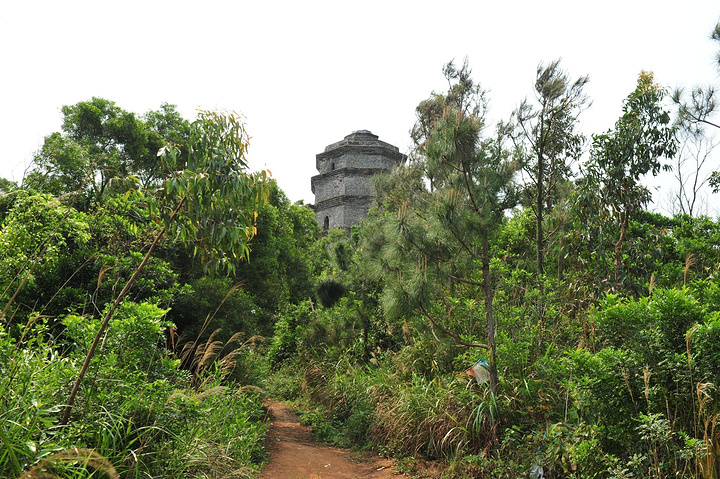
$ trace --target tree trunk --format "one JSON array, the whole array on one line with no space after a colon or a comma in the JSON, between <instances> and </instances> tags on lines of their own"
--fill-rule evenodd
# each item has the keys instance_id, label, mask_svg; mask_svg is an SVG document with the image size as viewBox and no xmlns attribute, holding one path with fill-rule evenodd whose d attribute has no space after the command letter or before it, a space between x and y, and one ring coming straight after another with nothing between
<instances>
[{"instance_id":1,"label":"tree trunk","mask_svg":"<svg viewBox=\"0 0 720 479\"><path fill-rule=\"evenodd\" d=\"M497 395L498 378L497 373L495 340L496 332L496 326L493 314L492 305L492 293L490 275L490 266L488 233L484 232L482 240L483 246L483 291L487 329L488 359L488 366L490 389L493 395Z\"/></svg>"},{"instance_id":2,"label":"tree trunk","mask_svg":"<svg viewBox=\"0 0 720 479\"><path fill-rule=\"evenodd\" d=\"M537 202L536 223L536 265L538 278L540 278L544 271L543 244L543 227L542 223L543 219L543 204L542 193L538 192ZM542 172L542 166L539 171ZM541 178L541 173L538 177Z\"/></svg>"},{"instance_id":3,"label":"tree trunk","mask_svg":"<svg viewBox=\"0 0 720 479\"><path fill-rule=\"evenodd\" d=\"M619 277L621 269L622 259L622 248L625 241L627 232L629 225L629 213L627 207L625 211L622 215L621 224L621 229L620 236L618 240L615 245L615 280L616 286L619 282Z\"/></svg>"},{"instance_id":4,"label":"tree trunk","mask_svg":"<svg viewBox=\"0 0 720 479\"><path fill-rule=\"evenodd\" d=\"M540 116L540 138L537 150L537 182L536 205L536 263L538 283L540 285L542 276L544 269L543 244L543 231L544 191L545 172L544 155L544 144L545 140L544 121L544 115Z\"/></svg>"},{"instance_id":5,"label":"tree trunk","mask_svg":"<svg viewBox=\"0 0 720 479\"><path fill-rule=\"evenodd\" d=\"M537 184L536 213L536 269L537 285L539 293L538 304L538 323L542 322L544 318L544 249L543 220L544 198L543 192L544 178L544 148L542 142L538 153L538 169ZM543 137L541 132L541 141L544 141Z\"/></svg>"}]
</instances>

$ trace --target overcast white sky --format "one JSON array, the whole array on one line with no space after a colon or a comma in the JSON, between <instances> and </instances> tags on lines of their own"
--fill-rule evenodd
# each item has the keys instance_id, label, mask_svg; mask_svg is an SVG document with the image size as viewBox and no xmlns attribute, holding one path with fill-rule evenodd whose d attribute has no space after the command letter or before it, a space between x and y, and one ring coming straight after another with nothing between
<instances>
[{"instance_id":1,"label":"overcast white sky","mask_svg":"<svg viewBox=\"0 0 720 479\"><path fill-rule=\"evenodd\" d=\"M193 119L197 108L225 108L243 113L252 139L249 156L253 169L268 168L292 201L314 202L309 180L315 173L315 155L353 131L366 128L407 153L415 106L433 91L446 89L441 66L450 60L468 58L476 80L490 92L492 116L505 119L523 98L530 95L537 64L559 58L573 79L586 74L591 78L586 90L594 105L581 116L585 135L607 131L619 117L622 101L633 89L640 70L653 70L658 83L671 87L720 82L720 77L712 61L717 49L708 36L720 16L718 0L613 0L582 2L576 0L434 1L280 1L210 0L200 1L128 0L121 2L63 0L7 1L0 9L0 176L18 181L46 135L61 128L60 107L99 96L116 102L119 107L141 114L165 102L176 104L185 118Z\"/></svg>"}]
</instances>

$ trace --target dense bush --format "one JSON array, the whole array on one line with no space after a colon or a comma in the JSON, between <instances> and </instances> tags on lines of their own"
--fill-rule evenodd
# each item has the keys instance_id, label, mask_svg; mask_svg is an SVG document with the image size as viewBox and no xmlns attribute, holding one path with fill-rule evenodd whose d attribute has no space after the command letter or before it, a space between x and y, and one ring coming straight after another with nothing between
<instances>
[{"instance_id":1,"label":"dense bush","mask_svg":"<svg viewBox=\"0 0 720 479\"><path fill-rule=\"evenodd\" d=\"M491 136L486 136L486 94L470 77L469 66L445 65L448 94L434 93L418 106L410 161L375 182L377 202L365 224L321 236L312 208L290 202L274 182L244 171L247 133L236 117L205 112L191 125L168 105L141 118L99 98L63 108L63 131L48 136L25 182L37 191L0 182L0 475L45 474L81 476L93 468L108 477L249 477L264 458L261 388L275 397L295 402L320 438L332 444L445 463L447 477L509 478L522 477L574 478L716 478L720 472L720 222L707 217L665 216L645 210L652 193L638 179L662 170L661 157L674 155L676 138L662 100L665 91L644 71L613 129L594 138L588 158L579 169L568 161L581 158L585 138L575 129L584 78L572 85L556 61L538 69L536 104L527 101ZM487 358L490 384L471 378L472 366Z\"/></svg>"}]
</instances>

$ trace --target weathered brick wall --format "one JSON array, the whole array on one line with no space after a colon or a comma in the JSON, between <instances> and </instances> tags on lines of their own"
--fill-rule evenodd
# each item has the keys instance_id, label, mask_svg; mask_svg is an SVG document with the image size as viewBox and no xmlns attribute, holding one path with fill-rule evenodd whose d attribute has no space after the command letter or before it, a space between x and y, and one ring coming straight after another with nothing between
<instances>
[{"instance_id":1,"label":"weathered brick wall","mask_svg":"<svg viewBox=\"0 0 720 479\"><path fill-rule=\"evenodd\" d=\"M346 228L358 224L363 220L367 218L367 212L370 206L369 203L365 205L361 204L351 205L340 205L327 208L320 212L316 210L316 220L323 229L325 225L325 218L328 217L328 225L327 229L340 228Z\"/></svg>"},{"instance_id":2,"label":"weathered brick wall","mask_svg":"<svg viewBox=\"0 0 720 479\"><path fill-rule=\"evenodd\" d=\"M326 157L319 160L317 164L319 174L326 173L331 171L350 167L357 168L370 168L374 169L389 170L398 163L395 160L382 154L383 152L374 151L366 148L367 152L359 151L350 151L335 157Z\"/></svg>"},{"instance_id":3,"label":"weathered brick wall","mask_svg":"<svg viewBox=\"0 0 720 479\"><path fill-rule=\"evenodd\" d=\"M379 169L361 169L345 168L313 177L312 182L312 188L316 198L316 205L319 205L322 201L339 196L347 195L358 196L374 196L373 185L373 176L380 171L384 171Z\"/></svg>"}]
</instances>

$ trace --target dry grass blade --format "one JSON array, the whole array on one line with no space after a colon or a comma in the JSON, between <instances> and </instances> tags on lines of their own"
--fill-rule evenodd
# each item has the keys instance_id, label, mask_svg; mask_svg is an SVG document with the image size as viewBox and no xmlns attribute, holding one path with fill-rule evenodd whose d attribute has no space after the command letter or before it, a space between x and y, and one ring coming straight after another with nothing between
<instances>
[{"instance_id":1,"label":"dry grass blade","mask_svg":"<svg viewBox=\"0 0 720 479\"><path fill-rule=\"evenodd\" d=\"M254 335L238 346L224 354L222 353L232 344L239 344L246 334L242 332L234 333L229 340L224 343L215 339L222 329L216 329L204 343L189 342L183 345L181 356L182 364L189 364L193 374L193 384L196 391L203 389L207 383L207 379L202 380L203 375L214 364L218 364L222 374L227 376L235 370L238 358L243 349L255 347L256 345L264 342L265 338L259 335Z\"/></svg>"},{"instance_id":2,"label":"dry grass blade","mask_svg":"<svg viewBox=\"0 0 720 479\"><path fill-rule=\"evenodd\" d=\"M685 286L687 283L687 277L690 270L695 264L696 262L695 258L692 254L688 252L686 255L685 259L684 274L684 280L683 285Z\"/></svg>"},{"instance_id":3,"label":"dry grass blade","mask_svg":"<svg viewBox=\"0 0 720 479\"><path fill-rule=\"evenodd\" d=\"M241 349L236 349L223 356L219 361L221 368L222 373L226 375L233 372L237 363L237 357L239 356Z\"/></svg>"},{"instance_id":4,"label":"dry grass blade","mask_svg":"<svg viewBox=\"0 0 720 479\"><path fill-rule=\"evenodd\" d=\"M96 285L96 289L97 291L100 287L102 282L107 272L112 269L112 267L108 265L103 265L98 273L97 283Z\"/></svg>"},{"instance_id":5,"label":"dry grass blade","mask_svg":"<svg viewBox=\"0 0 720 479\"><path fill-rule=\"evenodd\" d=\"M644 392L645 397L648 405L650 404L650 393L651 389L650 384L650 379L652 375L650 368L646 365L643 369Z\"/></svg>"},{"instance_id":6,"label":"dry grass blade","mask_svg":"<svg viewBox=\"0 0 720 479\"><path fill-rule=\"evenodd\" d=\"M204 370L207 366L218 354L222 350L223 346L222 342L214 340L215 336L220 332L220 329L216 329L205 342L198 345L194 348L195 343L190 343L190 350L187 351L188 355L193 350L194 350L194 354L191 366L194 370L199 371ZM187 344L184 349L185 350L188 346Z\"/></svg>"},{"instance_id":7,"label":"dry grass blade","mask_svg":"<svg viewBox=\"0 0 720 479\"><path fill-rule=\"evenodd\" d=\"M217 358L224 347L224 344L220 341L212 341L208 341L204 346L199 357L196 357L197 361L197 367L198 371L203 371L207 369L210 364Z\"/></svg>"},{"instance_id":8,"label":"dry grass blade","mask_svg":"<svg viewBox=\"0 0 720 479\"><path fill-rule=\"evenodd\" d=\"M720 439L715 432L716 427L720 419L720 412L706 418L704 422L704 430L705 454L696 459L700 466L700 470L704 479L716 479L720 474Z\"/></svg>"},{"instance_id":9,"label":"dry grass blade","mask_svg":"<svg viewBox=\"0 0 720 479\"><path fill-rule=\"evenodd\" d=\"M715 387L713 383L709 382L699 383L696 386L696 392L699 408L698 415L702 415L705 409L707 401L711 399L710 391Z\"/></svg>"},{"instance_id":10,"label":"dry grass blade","mask_svg":"<svg viewBox=\"0 0 720 479\"><path fill-rule=\"evenodd\" d=\"M651 276L649 286L648 288L649 292L649 296L652 297L653 292L656 287L656 275L654 272Z\"/></svg>"},{"instance_id":11,"label":"dry grass blade","mask_svg":"<svg viewBox=\"0 0 720 479\"><path fill-rule=\"evenodd\" d=\"M240 340L246 335L242 332L235 332L231 337L225 344L225 346L227 346L233 343L240 342Z\"/></svg>"},{"instance_id":12,"label":"dry grass blade","mask_svg":"<svg viewBox=\"0 0 720 479\"><path fill-rule=\"evenodd\" d=\"M229 388L225 386L215 386L211 388L206 390L205 390L198 395L198 399L202 400L208 397L215 396L220 396L226 393Z\"/></svg>"},{"instance_id":13,"label":"dry grass blade","mask_svg":"<svg viewBox=\"0 0 720 479\"><path fill-rule=\"evenodd\" d=\"M99 472L102 474L98 477L106 477L112 479L118 479L120 477L114 467L106 458L92 450L74 448L57 453L34 466L19 478L21 479L58 478L58 479L68 477L66 471L68 467L79 468L86 471Z\"/></svg>"}]
</instances>

